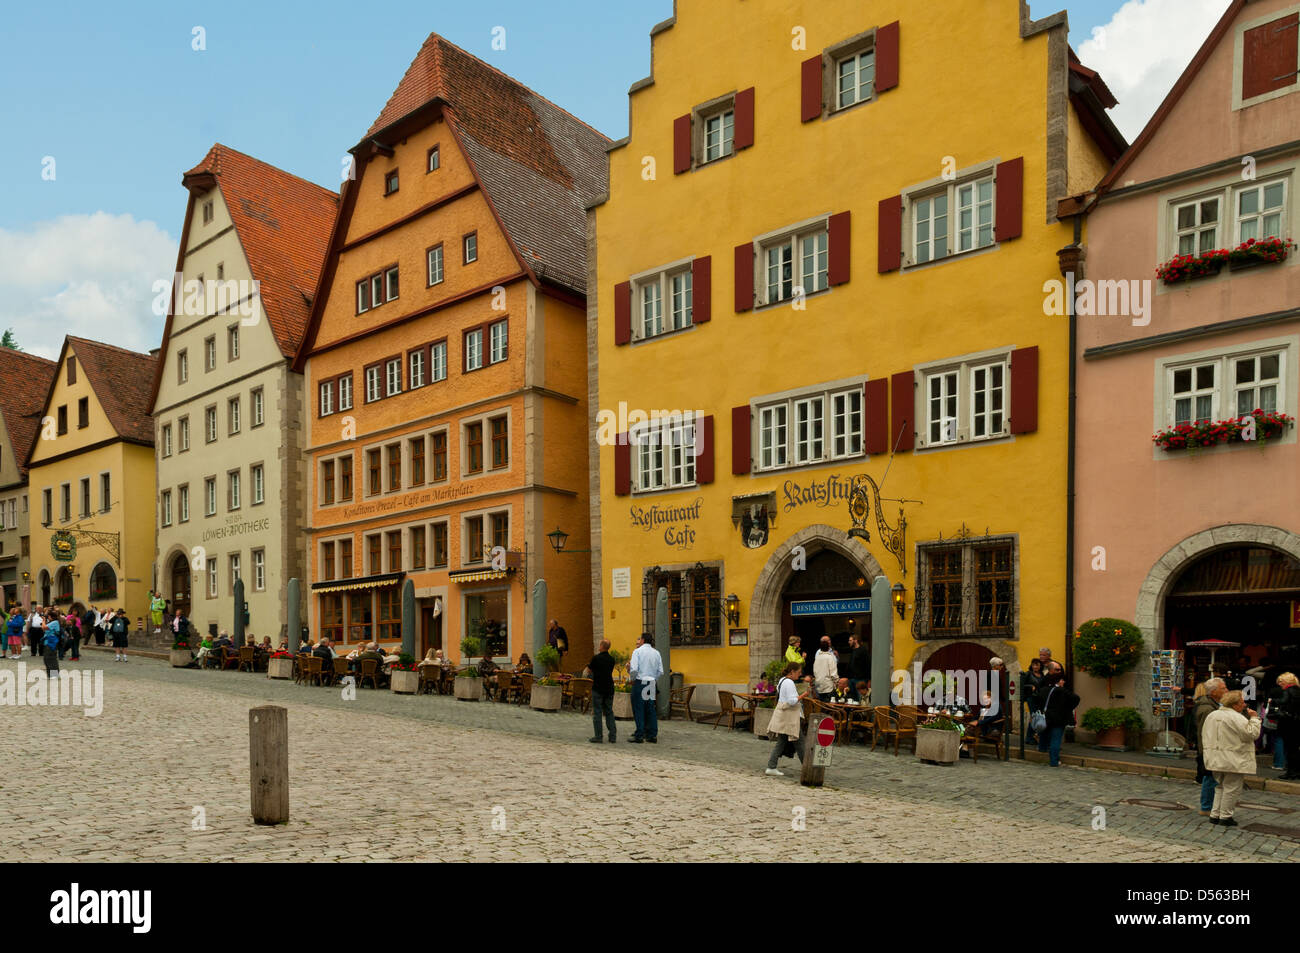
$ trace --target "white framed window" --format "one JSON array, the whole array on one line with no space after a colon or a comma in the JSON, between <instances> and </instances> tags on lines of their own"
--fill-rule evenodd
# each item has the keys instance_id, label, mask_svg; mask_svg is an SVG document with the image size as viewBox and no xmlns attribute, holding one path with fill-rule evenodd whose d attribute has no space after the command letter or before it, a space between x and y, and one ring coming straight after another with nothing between
<instances>
[{"instance_id":1,"label":"white framed window","mask_svg":"<svg viewBox=\"0 0 1300 953\"><path fill-rule=\"evenodd\" d=\"M252 427L257 427L264 424L264 393L263 389L259 387L251 391L250 399L251 405Z\"/></svg>"},{"instance_id":2,"label":"white framed window","mask_svg":"<svg viewBox=\"0 0 1300 953\"><path fill-rule=\"evenodd\" d=\"M425 352L421 349L411 352L408 356L408 389L415 389L425 385Z\"/></svg>"},{"instance_id":3,"label":"white framed window","mask_svg":"<svg viewBox=\"0 0 1300 953\"><path fill-rule=\"evenodd\" d=\"M506 360L508 347L508 321L502 320L490 325L490 349L489 362L494 364Z\"/></svg>"},{"instance_id":4,"label":"white framed window","mask_svg":"<svg viewBox=\"0 0 1300 953\"><path fill-rule=\"evenodd\" d=\"M637 339L646 339L668 332L690 327L693 323L693 279L692 266L689 261L675 264L635 278L633 292L639 318L636 329Z\"/></svg>"},{"instance_id":5,"label":"white framed window","mask_svg":"<svg viewBox=\"0 0 1300 953\"><path fill-rule=\"evenodd\" d=\"M862 382L842 381L762 398L755 402L752 417L757 423L757 471L766 471L864 455L864 408Z\"/></svg>"},{"instance_id":6,"label":"white framed window","mask_svg":"<svg viewBox=\"0 0 1300 953\"><path fill-rule=\"evenodd\" d=\"M994 240L994 225L993 180L990 176L959 185L956 190L957 201L956 250L961 252L992 245Z\"/></svg>"},{"instance_id":7,"label":"white framed window","mask_svg":"<svg viewBox=\"0 0 1300 953\"><path fill-rule=\"evenodd\" d=\"M381 386L381 371L379 366L375 366L365 369L366 397L368 403L380 400L382 395Z\"/></svg>"},{"instance_id":8,"label":"white framed window","mask_svg":"<svg viewBox=\"0 0 1300 953\"><path fill-rule=\"evenodd\" d=\"M217 511L217 494L216 481L215 477L210 477L205 479L205 516L214 516Z\"/></svg>"},{"instance_id":9,"label":"white framed window","mask_svg":"<svg viewBox=\"0 0 1300 953\"><path fill-rule=\"evenodd\" d=\"M352 395L352 378L350 372L349 374L339 378L337 393L339 411L344 411L352 409L353 404Z\"/></svg>"},{"instance_id":10,"label":"white framed window","mask_svg":"<svg viewBox=\"0 0 1300 953\"><path fill-rule=\"evenodd\" d=\"M1252 239L1258 240L1283 237L1287 192L1286 181L1279 180L1262 184L1254 184L1238 188L1236 198L1236 243L1240 244Z\"/></svg>"},{"instance_id":11,"label":"white framed window","mask_svg":"<svg viewBox=\"0 0 1300 953\"><path fill-rule=\"evenodd\" d=\"M215 370L216 364L216 341L215 337L210 337L205 340L205 371L209 372Z\"/></svg>"},{"instance_id":12,"label":"white framed window","mask_svg":"<svg viewBox=\"0 0 1300 953\"><path fill-rule=\"evenodd\" d=\"M402 389L402 362L400 358L388 359L385 366L386 374L386 396L393 396L400 393Z\"/></svg>"},{"instance_id":13,"label":"white framed window","mask_svg":"<svg viewBox=\"0 0 1300 953\"><path fill-rule=\"evenodd\" d=\"M207 594L208 598L213 599L217 597L218 593L218 560L210 557L207 561Z\"/></svg>"},{"instance_id":14,"label":"white framed window","mask_svg":"<svg viewBox=\"0 0 1300 953\"><path fill-rule=\"evenodd\" d=\"M399 298L399 271L397 267L392 267L385 272L386 294L386 300L391 301Z\"/></svg>"},{"instance_id":15,"label":"white framed window","mask_svg":"<svg viewBox=\"0 0 1300 953\"><path fill-rule=\"evenodd\" d=\"M440 244L428 250L427 254L428 276L427 280L429 287L441 283L444 279L444 246Z\"/></svg>"},{"instance_id":16,"label":"white framed window","mask_svg":"<svg viewBox=\"0 0 1300 953\"><path fill-rule=\"evenodd\" d=\"M356 289L357 300L356 305L357 314L361 314L371 309L370 290L370 282L368 278L357 282Z\"/></svg>"},{"instance_id":17,"label":"white framed window","mask_svg":"<svg viewBox=\"0 0 1300 953\"><path fill-rule=\"evenodd\" d=\"M842 109L870 99L874 94L875 61L874 48L850 54L835 61L836 91L835 101L837 109Z\"/></svg>"},{"instance_id":18,"label":"white framed window","mask_svg":"<svg viewBox=\"0 0 1300 953\"><path fill-rule=\"evenodd\" d=\"M787 402L759 409L759 428L760 442L759 469L769 469L785 467L788 462L788 428L789 406Z\"/></svg>"},{"instance_id":19,"label":"white framed window","mask_svg":"<svg viewBox=\"0 0 1300 953\"><path fill-rule=\"evenodd\" d=\"M916 187L905 195L908 265L917 265L995 245L996 239L996 200L995 163L987 162L958 173L952 181L934 180Z\"/></svg>"},{"instance_id":20,"label":"white framed window","mask_svg":"<svg viewBox=\"0 0 1300 953\"><path fill-rule=\"evenodd\" d=\"M327 416L334 413L334 381L326 381L319 384L319 398L320 416Z\"/></svg>"},{"instance_id":21,"label":"white framed window","mask_svg":"<svg viewBox=\"0 0 1300 953\"><path fill-rule=\"evenodd\" d=\"M238 359L240 354L240 338L238 325L233 325L228 328L228 358L232 361Z\"/></svg>"},{"instance_id":22,"label":"white framed window","mask_svg":"<svg viewBox=\"0 0 1300 953\"><path fill-rule=\"evenodd\" d=\"M1009 351L983 352L948 362L937 362L920 368L920 392L918 396L918 447L936 447L1004 437L1010 433L1010 355Z\"/></svg>"},{"instance_id":23,"label":"white framed window","mask_svg":"<svg viewBox=\"0 0 1300 953\"><path fill-rule=\"evenodd\" d=\"M1231 358L1233 399L1232 404L1238 417L1244 416L1258 410L1271 414L1279 411L1283 380L1284 355L1282 351Z\"/></svg>"},{"instance_id":24,"label":"white framed window","mask_svg":"<svg viewBox=\"0 0 1300 953\"><path fill-rule=\"evenodd\" d=\"M427 158L427 172L433 172L440 168L440 147L436 145L429 150Z\"/></svg>"},{"instance_id":25,"label":"white framed window","mask_svg":"<svg viewBox=\"0 0 1300 953\"><path fill-rule=\"evenodd\" d=\"M253 571L253 587L254 591L265 591L266 581L265 550L258 549L251 552Z\"/></svg>"},{"instance_id":26,"label":"white framed window","mask_svg":"<svg viewBox=\"0 0 1300 953\"><path fill-rule=\"evenodd\" d=\"M241 472L238 470L228 472L228 510L233 511L241 508Z\"/></svg>"},{"instance_id":27,"label":"white framed window","mask_svg":"<svg viewBox=\"0 0 1300 953\"><path fill-rule=\"evenodd\" d=\"M206 442L210 443L217 441L217 411L215 407L210 407L205 409L205 416Z\"/></svg>"},{"instance_id":28,"label":"white framed window","mask_svg":"<svg viewBox=\"0 0 1300 953\"><path fill-rule=\"evenodd\" d=\"M860 388L831 395L831 459L861 455L863 447L863 392Z\"/></svg>"},{"instance_id":29,"label":"white framed window","mask_svg":"<svg viewBox=\"0 0 1300 953\"><path fill-rule=\"evenodd\" d=\"M188 485L183 485L178 488L178 509L179 521L182 523L188 522L190 518L190 508L189 489Z\"/></svg>"},{"instance_id":30,"label":"white framed window","mask_svg":"<svg viewBox=\"0 0 1300 953\"><path fill-rule=\"evenodd\" d=\"M187 350L183 349L177 353L177 360L178 382L183 385L188 382L188 355Z\"/></svg>"},{"instance_id":31,"label":"white framed window","mask_svg":"<svg viewBox=\"0 0 1300 953\"><path fill-rule=\"evenodd\" d=\"M1288 176L1272 176L1238 185L1235 181L1199 195L1174 198L1169 202L1170 254L1198 256L1212 250L1234 247L1253 239L1258 241L1270 238L1289 238L1291 234L1290 181Z\"/></svg>"},{"instance_id":32,"label":"white framed window","mask_svg":"<svg viewBox=\"0 0 1300 953\"><path fill-rule=\"evenodd\" d=\"M482 341L482 329L475 329L466 333L464 337L465 359L465 371L477 370L483 366Z\"/></svg>"},{"instance_id":33,"label":"white framed window","mask_svg":"<svg viewBox=\"0 0 1300 953\"><path fill-rule=\"evenodd\" d=\"M687 487L695 485L695 425L693 420L685 422L672 418L651 420L647 425L636 429L631 437L637 452L637 490L642 491Z\"/></svg>"},{"instance_id":34,"label":"white framed window","mask_svg":"<svg viewBox=\"0 0 1300 953\"><path fill-rule=\"evenodd\" d=\"M229 555L229 582L233 593L234 584L241 578L241 558L239 553Z\"/></svg>"},{"instance_id":35,"label":"white framed window","mask_svg":"<svg viewBox=\"0 0 1300 953\"><path fill-rule=\"evenodd\" d=\"M477 261L477 237L476 232L468 234L463 237L463 263L468 264Z\"/></svg>"},{"instance_id":36,"label":"white framed window","mask_svg":"<svg viewBox=\"0 0 1300 953\"><path fill-rule=\"evenodd\" d=\"M168 528L172 523L172 490L164 490L160 495L161 525Z\"/></svg>"},{"instance_id":37,"label":"white framed window","mask_svg":"<svg viewBox=\"0 0 1300 953\"><path fill-rule=\"evenodd\" d=\"M761 241L760 251L763 268L763 288L762 303L769 304L787 300L794 296L797 287L805 294L811 294L828 288L828 233L826 223L822 221L808 229Z\"/></svg>"},{"instance_id":38,"label":"white framed window","mask_svg":"<svg viewBox=\"0 0 1300 953\"><path fill-rule=\"evenodd\" d=\"M1222 197L1216 196L1181 204L1175 207L1177 254L1195 256L1219 247L1219 228Z\"/></svg>"},{"instance_id":39,"label":"white framed window","mask_svg":"<svg viewBox=\"0 0 1300 953\"><path fill-rule=\"evenodd\" d=\"M822 460L824 452L824 418L825 402L823 397L818 396L794 401L793 411L794 463L801 464Z\"/></svg>"},{"instance_id":40,"label":"white framed window","mask_svg":"<svg viewBox=\"0 0 1300 953\"><path fill-rule=\"evenodd\" d=\"M240 407L241 405L240 398L231 398L228 402L228 427L230 435L235 435L239 433L241 428L241 412Z\"/></svg>"},{"instance_id":41,"label":"white framed window","mask_svg":"<svg viewBox=\"0 0 1300 953\"><path fill-rule=\"evenodd\" d=\"M252 485L252 503L255 505L264 503L265 498L264 467L261 463L250 467L250 478Z\"/></svg>"},{"instance_id":42,"label":"white framed window","mask_svg":"<svg viewBox=\"0 0 1300 953\"><path fill-rule=\"evenodd\" d=\"M170 457L173 451L172 434L172 426L166 423L161 430L161 448L163 457Z\"/></svg>"},{"instance_id":43,"label":"white framed window","mask_svg":"<svg viewBox=\"0 0 1300 953\"><path fill-rule=\"evenodd\" d=\"M437 382L445 380L447 376L447 345L445 340L433 344L430 349L430 382Z\"/></svg>"},{"instance_id":44,"label":"white framed window","mask_svg":"<svg viewBox=\"0 0 1300 953\"><path fill-rule=\"evenodd\" d=\"M653 282L640 287L641 323L642 327L641 336L645 338L652 337L663 333L663 291L661 283Z\"/></svg>"},{"instance_id":45,"label":"white framed window","mask_svg":"<svg viewBox=\"0 0 1300 953\"><path fill-rule=\"evenodd\" d=\"M734 150L734 133L735 115L733 107L722 112L702 117L703 127L703 151L702 160L707 163L731 155Z\"/></svg>"},{"instance_id":46,"label":"white framed window","mask_svg":"<svg viewBox=\"0 0 1300 953\"><path fill-rule=\"evenodd\" d=\"M1219 374L1221 361L1214 361L1169 368L1169 388L1172 422L1176 425L1218 420L1219 410Z\"/></svg>"},{"instance_id":47,"label":"white framed window","mask_svg":"<svg viewBox=\"0 0 1300 953\"><path fill-rule=\"evenodd\" d=\"M178 422L179 434L179 451L184 452L190 450L190 441L189 418L188 416L180 418Z\"/></svg>"}]
</instances>

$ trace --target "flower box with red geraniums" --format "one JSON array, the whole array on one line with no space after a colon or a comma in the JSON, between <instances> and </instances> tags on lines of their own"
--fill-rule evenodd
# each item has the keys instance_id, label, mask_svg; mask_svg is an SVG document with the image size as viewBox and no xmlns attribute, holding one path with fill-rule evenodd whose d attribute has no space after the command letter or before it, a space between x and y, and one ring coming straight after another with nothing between
<instances>
[{"instance_id":1,"label":"flower box with red geraniums","mask_svg":"<svg viewBox=\"0 0 1300 953\"><path fill-rule=\"evenodd\" d=\"M295 657L293 653L283 650L277 650L270 655L271 659L292 659Z\"/></svg>"},{"instance_id":2,"label":"flower box with red geraniums","mask_svg":"<svg viewBox=\"0 0 1300 953\"><path fill-rule=\"evenodd\" d=\"M1156 269L1156 276L1168 285L1191 279L1218 274L1229 257L1229 252L1225 250L1209 250L1198 256L1188 255L1178 255Z\"/></svg>"},{"instance_id":3,"label":"flower box with red geraniums","mask_svg":"<svg viewBox=\"0 0 1300 953\"><path fill-rule=\"evenodd\" d=\"M1281 436L1294 422L1294 418L1284 413L1268 413L1258 408L1250 414L1234 419L1212 422L1207 420L1177 425L1157 433L1151 438L1157 446L1167 451L1212 447L1221 444L1243 442L1248 425L1242 422L1248 417L1254 417L1254 440L1262 446L1268 440Z\"/></svg>"},{"instance_id":4,"label":"flower box with red geraniums","mask_svg":"<svg viewBox=\"0 0 1300 953\"><path fill-rule=\"evenodd\" d=\"M1230 251L1228 257L1230 268L1234 270L1251 267L1261 264L1284 262L1289 257L1290 251L1296 247L1296 243L1288 239L1270 237L1262 240L1250 239Z\"/></svg>"}]
</instances>

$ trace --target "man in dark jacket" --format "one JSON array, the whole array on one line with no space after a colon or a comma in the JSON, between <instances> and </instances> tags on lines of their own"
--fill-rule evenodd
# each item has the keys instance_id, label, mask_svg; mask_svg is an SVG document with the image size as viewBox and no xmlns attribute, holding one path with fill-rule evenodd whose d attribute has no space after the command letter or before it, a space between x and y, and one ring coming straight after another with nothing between
<instances>
[{"instance_id":1,"label":"man in dark jacket","mask_svg":"<svg viewBox=\"0 0 1300 953\"><path fill-rule=\"evenodd\" d=\"M1196 734L1198 779L1201 781L1200 812L1202 816L1210 816L1217 784L1212 772L1205 771L1203 758L1202 727L1209 714L1220 707L1219 700L1228 691L1224 679L1216 677L1208 680L1205 684L1205 694L1196 701L1193 711L1193 716Z\"/></svg>"},{"instance_id":2,"label":"man in dark jacket","mask_svg":"<svg viewBox=\"0 0 1300 953\"><path fill-rule=\"evenodd\" d=\"M1040 689L1040 707L1046 718L1047 726L1039 737L1038 751L1049 753L1049 764L1054 767L1059 766L1060 751L1065 728L1070 723L1073 711L1079 704L1079 696L1067 689L1064 672L1059 663L1052 661L1048 663L1048 672Z\"/></svg>"},{"instance_id":3,"label":"man in dark jacket","mask_svg":"<svg viewBox=\"0 0 1300 953\"><path fill-rule=\"evenodd\" d=\"M609 653L610 641L602 639L598 647L598 651L588 664L587 669L593 681L592 690L592 712L594 736L588 740L592 743L602 743L602 713L606 723L610 743L616 743L616 724L613 712L613 703L614 685L612 677L614 662Z\"/></svg>"},{"instance_id":4,"label":"man in dark jacket","mask_svg":"<svg viewBox=\"0 0 1300 953\"><path fill-rule=\"evenodd\" d=\"M849 643L851 651L849 661L849 678L854 698L858 698L856 686L858 682L868 682L871 677L871 660L869 647L865 646L857 635L849 635Z\"/></svg>"}]
</instances>

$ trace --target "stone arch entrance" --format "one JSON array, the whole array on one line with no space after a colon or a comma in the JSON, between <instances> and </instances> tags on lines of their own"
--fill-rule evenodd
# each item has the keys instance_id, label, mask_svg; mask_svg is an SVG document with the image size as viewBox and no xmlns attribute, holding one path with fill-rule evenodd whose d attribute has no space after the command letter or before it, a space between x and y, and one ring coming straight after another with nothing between
<instances>
[{"instance_id":1,"label":"stone arch entrance","mask_svg":"<svg viewBox=\"0 0 1300 953\"><path fill-rule=\"evenodd\" d=\"M803 547L805 559L811 560L820 553L830 551L842 556L859 569L865 581L865 590L868 594L875 579L885 575L879 563L868 550L845 531L826 524L814 524L797 531L777 547L759 574L750 600L749 619L749 681L754 683L761 675L765 665L782 654L781 631L782 598L796 571L793 567L796 547ZM879 607L877 611L893 612L889 607Z\"/></svg>"},{"instance_id":2,"label":"stone arch entrance","mask_svg":"<svg viewBox=\"0 0 1300 953\"><path fill-rule=\"evenodd\" d=\"M1253 524L1229 524L1197 532L1171 547L1153 566L1140 588L1133 621L1142 631L1146 649L1133 675L1136 707L1149 720L1151 711L1150 670L1150 649L1164 646L1166 600L1182 572L1193 562L1201 557L1220 549L1253 545L1277 550L1300 560L1300 535L1276 527Z\"/></svg>"},{"instance_id":3,"label":"stone arch entrance","mask_svg":"<svg viewBox=\"0 0 1300 953\"><path fill-rule=\"evenodd\" d=\"M159 587L164 591L164 598L171 600L172 612L184 611L186 618L192 617L192 582L190 562L186 553L182 550L174 553L166 561L166 573Z\"/></svg>"}]
</instances>

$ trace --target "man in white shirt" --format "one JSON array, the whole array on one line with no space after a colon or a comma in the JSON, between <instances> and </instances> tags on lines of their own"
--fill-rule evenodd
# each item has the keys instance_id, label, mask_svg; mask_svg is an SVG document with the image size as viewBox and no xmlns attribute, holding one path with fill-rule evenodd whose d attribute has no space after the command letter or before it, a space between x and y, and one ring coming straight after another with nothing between
<instances>
[{"instance_id":1,"label":"man in white shirt","mask_svg":"<svg viewBox=\"0 0 1300 953\"><path fill-rule=\"evenodd\" d=\"M638 638L635 649L629 662L629 674L634 684L631 697L635 727L635 734L628 740L632 743L657 743L657 719L656 696L657 679L663 674L662 658L653 645L653 636L648 633Z\"/></svg>"},{"instance_id":2,"label":"man in white shirt","mask_svg":"<svg viewBox=\"0 0 1300 953\"><path fill-rule=\"evenodd\" d=\"M820 700L826 701L833 693L838 675L838 659L831 647L831 641L829 636L823 636L820 641L820 647L815 655L813 672L814 680L814 687Z\"/></svg>"},{"instance_id":3,"label":"man in white shirt","mask_svg":"<svg viewBox=\"0 0 1300 953\"><path fill-rule=\"evenodd\" d=\"M44 632L45 620L40 607L33 607L27 621L27 634L32 658L38 656L38 645L43 637Z\"/></svg>"}]
</instances>

